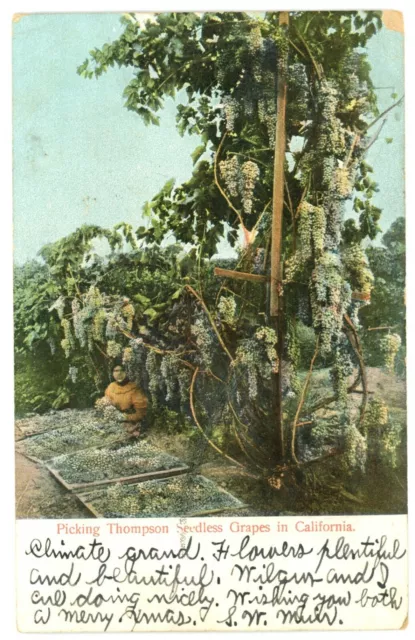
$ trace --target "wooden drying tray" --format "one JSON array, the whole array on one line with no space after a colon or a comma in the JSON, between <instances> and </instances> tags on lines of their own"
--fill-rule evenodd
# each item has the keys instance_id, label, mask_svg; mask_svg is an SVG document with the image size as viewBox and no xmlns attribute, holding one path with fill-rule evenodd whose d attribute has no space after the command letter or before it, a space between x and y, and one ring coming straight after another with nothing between
<instances>
[{"instance_id":1,"label":"wooden drying tray","mask_svg":"<svg viewBox=\"0 0 415 640\"><path fill-rule=\"evenodd\" d=\"M208 510L182 515L182 514L167 516L156 516L159 518L168 518L172 517L185 518L204 517L212 515L225 515L229 512L240 510L243 510L249 508L249 505L241 504L240 506L224 507L220 509ZM76 494L77 497L86 508L97 518L107 518L102 514L89 502L83 498L82 494ZM128 516L128 518L134 519L138 519L140 516ZM146 515L145 518L148 518L152 516Z\"/></svg>"},{"instance_id":2,"label":"wooden drying tray","mask_svg":"<svg viewBox=\"0 0 415 640\"><path fill-rule=\"evenodd\" d=\"M108 479L84 483L75 483L71 484L65 481L58 471L57 471L47 464L45 466L51 474L57 480L70 492L87 491L91 489L118 483L126 484L139 483L149 480L153 480L167 478L187 473L189 471L189 467L185 465L178 467L156 471L147 472L131 476L108 478Z\"/></svg>"},{"instance_id":3,"label":"wooden drying tray","mask_svg":"<svg viewBox=\"0 0 415 640\"><path fill-rule=\"evenodd\" d=\"M25 452L22 450L17 446L15 448L17 452L24 456L25 457L29 460L35 463L40 465L44 465L46 461L30 455ZM15 444L17 444L21 441L19 441Z\"/></svg>"},{"instance_id":4,"label":"wooden drying tray","mask_svg":"<svg viewBox=\"0 0 415 640\"><path fill-rule=\"evenodd\" d=\"M47 427L49 428L43 428L39 430L31 430L31 431L26 428L26 430L22 430L22 428L17 426L22 435L15 441L20 441L31 437L48 433L57 429L63 428L63 424L57 424ZM15 420L15 424L20 421L23 419Z\"/></svg>"},{"instance_id":5,"label":"wooden drying tray","mask_svg":"<svg viewBox=\"0 0 415 640\"><path fill-rule=\"evenodd\" d=\"M32 461L43 466L47 466L47 462L60 455L66 455L64 454L55 454L50 457L43 460L31 455L26 453L22 448L21 443L27 438L24 438L17 440L15 448L17 452L24 456L31 461ZM127 441L133 436L127 434L126 435L113 441L100 445L92 445L84 447L81 447L70 452L71 454L86 450L95 448L99 448L111 446L115 444ZM42 435L47 432L42 432L44 433L34 434L35 435Z\"/></svg>"},{"instance_id":6,"label":"wooden drying tray","mask_svg":"<svg viewBox=\"0 0 415 640\"><path fill-rule=\"evenodd\" d=\"M203 517L213 515L219 515L234 511L243 510L249 508L249 505L242 503L241 504L227 507L223 507L216 509L207 509L205 510L192 512L188 514L176 514L169 516L153 516L158 518L173 517L187 517L191 518L196 517ZM90 495L86 492L81 493L75 493L76 496L85 507L97 518L107 518L103 514L98 511L90 501ZM220 488L220 492L235 498L234 496L224 489ZM132 519L141 517L132 515L133 516L125 516ZM148 518L152 516L146 515L145 518Z\"/></svg>"},{"instance_id":7,"label":"wooden drying tray","mask_svg":"<svg viewBox=\"0 0 415 640\"><path fill-rule=\"evenodd\" d=\"M16 441L19 441L34 437L34 436L41 435L51 432L58 429L62 428L62 425L57 424L57 425L46 428L36 431L37 430L28 431L24 431L20 428L22 427L17 427L22 434L22 436Z\"/></svg>"},{"instance_id":8,"label":"wooden drying tray","mask_svg":"<svg viewBox=\"0 0 415 640\"><path fill-rule=\"evenodd\" d=\"M220 515L229 512L247 509L250 506L243 503L242 502L240 506L226 507L221 508L217 509L212 509L199 512L195 512L182 517L187 517L191 518L196 517L203 517L213 515Z\"/></svg>"}]
</instances>

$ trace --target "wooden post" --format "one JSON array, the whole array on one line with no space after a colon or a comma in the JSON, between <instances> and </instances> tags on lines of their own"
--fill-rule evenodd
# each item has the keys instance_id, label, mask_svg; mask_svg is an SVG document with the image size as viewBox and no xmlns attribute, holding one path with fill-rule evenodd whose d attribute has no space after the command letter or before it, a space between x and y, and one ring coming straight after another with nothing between
<instances>
[{"instance_id":1,"label":"wooden post","mask_svg":"<svg viewBox=\"0 0 415 640\"><path fill-rule=\"evenodd\" d=\"M278 372L272 375L272 413L275 419L276 431L276 451L278 460L283 462L285 455L285 449L282 414L282 362L284 337L283 332L282 264L282 232L284 197L284 170L286 139L286 127L285 123L287 92L287 53L285 59L280 62L278 70L276 129L274 164L273 198L271 244L271 272L270 277L215 268L215 275L228 278L266 283L270 281L270 307L269 312L271 324L275 331L278 339L277 350L279 362ZM279 12L279 25L288 27L289 22L289 12Z\"/></svg>"},{"instance_id":2,"label":"wooden post","mask_svg":"<svg viewBox=\"0 0 415 640\"><path fill-rule=\"evenodd\" d=\"M279 362L278 372L273 375L272 397L273 407L273 415L275 416L277 455L282 461L285 453L282 413L282 366L283 344L282 281L282 234L284 195L284 168L286 144L286 127L285 122L287 94L287 58L280 60L278 72L277 99L276 129L274 170L272 219L271 252L270 314L271 323L275 330L278 338L277 351ZM279 26L289 25L289 12L279 12Z\"/></svg>"},{"instance_id":3,"label":"wooden post","mask_svg":"<svg viewBox=\"0 0 415 640\"><path fill-rule=\"evenodd\" d=\"M231 270L215 267L214 270L214 275L221 277L253 282L260 283L267 283L269 280L269 276L248 273Z\"/></svg>"}]
</instances>

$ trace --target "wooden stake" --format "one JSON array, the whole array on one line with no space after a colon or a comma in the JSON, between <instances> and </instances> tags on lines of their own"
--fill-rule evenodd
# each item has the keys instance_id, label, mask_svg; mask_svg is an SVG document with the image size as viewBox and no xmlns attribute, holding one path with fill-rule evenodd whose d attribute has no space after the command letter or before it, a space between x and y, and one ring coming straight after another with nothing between
<instances>
[{"instance_id":1,"label":"wooden stake","mask_svg":"<svg viewBox=\"0 0 415 640\"><path fill-rule=\"evenodd\" d=\"M286 67L286 60L280 66L278 74L277 101L276 128L273 191L272 220L272 232L271 271L271 285L270 316L275 317L279 315L279 311L281 292L281 282L282 278L281 267L282 229L284 198L284 170L286 139L286 127L285 123L287 92ZM280 26L285 24L288 25L288 12L280 12L279 19Z\"/></svg>"},{"instance_id":2,"label":"wooden stake","mask_svg":"<svg viewBox=\"0 0 415 640\"><path fill-rule=\"evenodd\" d=\"M278 372L273 375L273 413L275 420L277 443L277 455L282 461L285 452L282 417L282 357L283 353L282 276L282 232L284 197L284 168L286 144L286 126L285 122L287 95L287 57L278 68L276 128L273 192L272 221L271 250L270 316L278 338L277 350L279 361ZM289 25L289 12L279 12L279 26Z\"/></svg>"},{"instance_id":3,"label":"wooden stake","mask_svg":"<svg viewBox=\"0 0 415 640\"><path fill-rule=\"evenodd\" d=\"M269 277L264 275L241 272L219 268L220 267L214 267L214 275L216 276L239 280L250 281L254 282L263 283L269 282Z\"/></svg>"}]
</instances>

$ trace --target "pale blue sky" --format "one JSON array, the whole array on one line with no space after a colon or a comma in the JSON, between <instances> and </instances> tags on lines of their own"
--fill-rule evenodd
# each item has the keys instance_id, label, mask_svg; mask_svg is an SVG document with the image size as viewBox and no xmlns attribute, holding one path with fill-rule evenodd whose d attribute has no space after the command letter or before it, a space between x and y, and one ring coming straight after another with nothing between
<instances>
[{"instance_id":1,"label":"pale blue sky","mask_svg":"<svg viewBox=\"0 0 415 640\"><path fill-rule=\"evenodd\" d=\"M85 80L76 74L76 68L86 58L88 50L117 38L122 30L117 14L37 14L24 17L14 26L13 51L14 118L14 240L15 260L20 263L35 256L42 246L71 232L84 223L110 227L123 220L137 227L142 222L141 209L144 202L152 197L167 180L173 177L179 182L188 178L192 170L190 154L198 143L197 137L180 137L175 128L175 103L169 98L161 115L161 127L145 127L140 118L123 107L122 90L132 75L129 69L112 69L98 80ZM375 203L383 209L382 228L386 229L396 217L403 214L403 109L399 108L391 113L378 141L370 150L368 159L373 165L381 189ZM394 90L401 97L403 90L403 38L401 34L384 29L372 40L369 51L375 86L392 88L378 90L379 104L382 110L392 102L390 95ZM386 136L395 139L389 146L385 141Z\"/></svg>"}]
</instances>

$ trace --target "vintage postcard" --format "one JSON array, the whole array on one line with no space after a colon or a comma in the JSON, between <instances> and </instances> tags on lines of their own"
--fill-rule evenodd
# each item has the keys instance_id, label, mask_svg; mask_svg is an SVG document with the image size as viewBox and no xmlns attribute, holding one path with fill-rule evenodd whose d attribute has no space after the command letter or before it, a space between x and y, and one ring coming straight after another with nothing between
<instances>
[{"instance_id":1,"label":"vintage postcard","mask_svg":"<svg viewBox=\"0 0 415 640\"><path fill-rule=\"evenodd\" d=\"M15 415L17 575L17 627L22 632L246 631L402 629L407 620L407 510L403 15L395 11L280 11L264 12L77 13L15 15L13 21Z\"/></svg>"}]
</instances>

